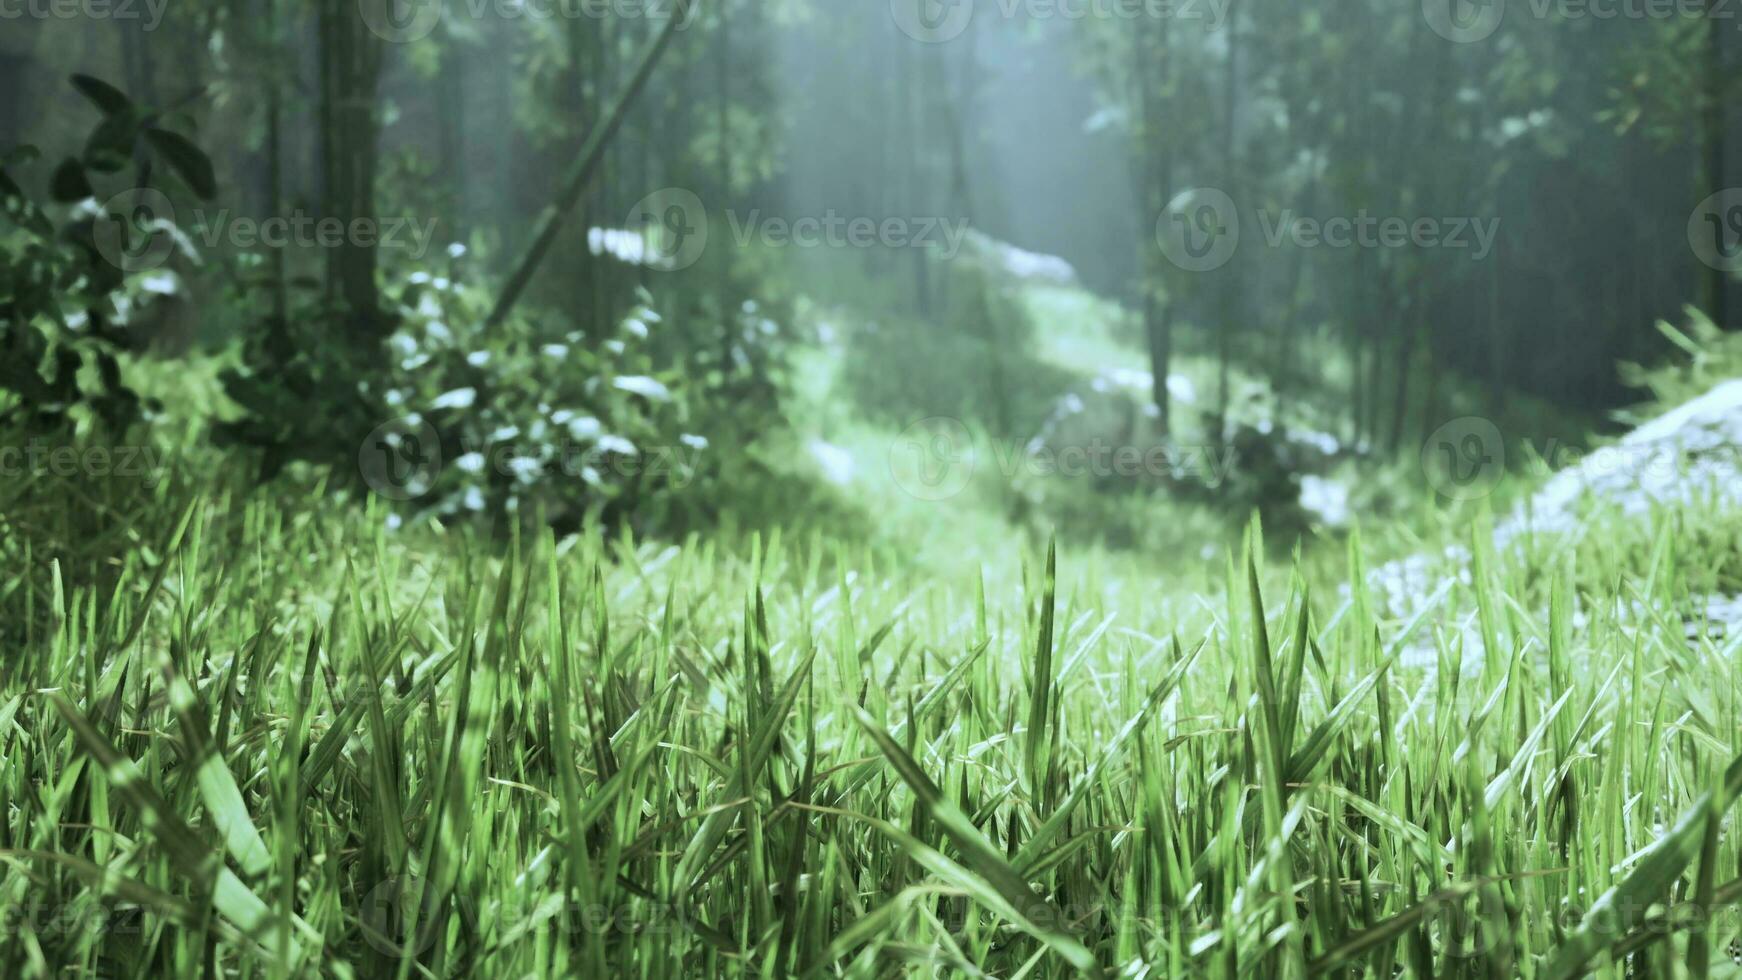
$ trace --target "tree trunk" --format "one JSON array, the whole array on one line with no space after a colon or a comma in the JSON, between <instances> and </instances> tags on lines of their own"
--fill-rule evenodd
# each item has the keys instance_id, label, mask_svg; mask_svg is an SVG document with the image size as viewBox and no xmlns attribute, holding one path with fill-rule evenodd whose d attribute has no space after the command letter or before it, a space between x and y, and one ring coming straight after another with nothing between
<instances>
[{"instance_id":1,"label":"tree trunk","mask_svg":"<svg viewBox=\"0 0 1742 980\"><path fill-rule=\"evenodd\" d=\"M272 70L267 78L267 125L265 153L268 218L284 215L283 156L283 80L279 53L282 49L279 28L279 0L264 0L267 45L271 53ZM287 329L289 316L289 289L285 250L281 244L272 248L273 291L272 302L273 316L272 339L275 346L274 357L281 363L289 357Z\"/></svg>"},{"instance_id":2,"label":"tree trunk","mask_svg":"<svg viewBox=\"0 0 1742 980\"><path fill-rule=\"evenodd\" d=\"M1724 120L1725 86L1724 29L1731 21L1720 16L1722 0L1707 0L1707 24L1704 73L1705 89L1702 101L1704 156L1703 188L1698 196L1716 194L1725 187L1725 141ZM1729 273L1717 268L1710 268L1705 272L1703 293L1704 305L1713 322L1722 329L1730 328L1728 311Z\"/></svg>"},{"instance_id":3,"label":"tree trunk","mask_svg":"<svg viewBox=\"0 0 1742 980\"><path fill-rule=\"evenodd\" d=\"M574 132L583 140L594 124L595 79L599 77L598 60L594 51L598 31L604 26L576 17L570 22L567 37L569 62L564 94ZM597 322L602 322L605 312L599 298L603 261L592 253L591 231L595 215L595 201L593 195L584 195L577 207L579 232L574 250L571 302L574 309L590 315Z\"/></svg>"},{"instance_id":4,"label":"tree trunk","mask_svg":"<svg viewBox=\"0 0 1742 980\"><path fill-rule=\"evenodd\" d=\"M733 200L730 115L731 99L732 55L731 14L728 0L719 0L718 13L719 34L716 49L717 84L716 123L718 134L718 192L722 207L730 207ZM736 338L734 329L735 307L731 289L732 253L724 251L717 254L716 290L721 348L720 370L727 378L734 374Z\"/></svg>"},{"instance_id":5,"label":"tree trunk","mask_svg":"<svg viewBox=\"0 0 1742 980\"><path fill-rule=\"evenodd\" d=\"M1156 231L1167 207L1173 179L1173 151L1163 138L1160 119L1164 111L1162 94L1171 68L1169 31L1165 20L1154 26L1154 46L1149 43L1150 30L1141 29L1156 19L1143 18L1133 40L1133 66L1137 79L1139 111L1135 135L1137 146L1137 193L1143 217L1138 230L1141 304L1152 373L1152 400L1158 413L1158 430L1165 439L1171 433L1171 400L1168 382L1171 369L1172 337L1172 302L1163 303L1158 293L1164 264Z\"/></svg>"},{"instance_id":6,"label":"tree trunk","mask_svg":"<svg viewBox=\"0 0 1742 980\"><path fill-rule=\"evenodd\" d=\"M374 227L376 221L374 187L378 154L377 92L384 44L344 0L324 0L320 7L324 205L323 216L341 221L346 230L339 245L327 251L328 295L343 305L362 340L380 340L386 325L379 297L375 235L358 236L350 232L355 227Z\"/></svg>"},{"instance_id":7,"label":"tree trunk","mask_svg":"<svg viewBox=\"0 0 1742 980\"><path fill-rule=\"evenodd\" d=\"M1231 392L1231 362L1236 316L1238 275L1234 262L1214 272L1220 279L1217 339L1219 368L1218 375L1217 413L1219 430L1216 434L1217 443L1224 441L1228 433ZM1230 0L1227 16L1228 50L1226 67L1222 159L1224 169L1222 178L1238 209L1242 188L1237 176L1236 127L1240 40L1237 16L1234 11L1235 3Z\"/></svg>"}]
</instances>

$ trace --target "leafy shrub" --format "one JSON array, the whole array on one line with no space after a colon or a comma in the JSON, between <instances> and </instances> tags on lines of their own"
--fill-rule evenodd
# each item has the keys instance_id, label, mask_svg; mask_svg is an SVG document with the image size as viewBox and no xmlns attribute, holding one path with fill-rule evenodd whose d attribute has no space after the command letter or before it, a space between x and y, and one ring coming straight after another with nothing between
<instances>
[{"instance_id":1,"label":"leafy shrub","mask_svg":"<svg viewBox=\"0 0 1742 980\"><path fill-rule=\"evenodd\" d=\"M143 297L173 292L179 285L172 273L155 271L150 258L189 244L172 220L167 195L151 186L157 175L168 172L201 198L214 194L211 163L192 142L163 126L163 112L134 104L127 96L98 79L80 75L71 82L102 114L80 154L60 162L51 179L50 196L71 209L61 228L11 177L7 169L37 158L37 149L23 146L0 156L0 423L15 424L30 433L69 431L81 422L81 410L119 436L149 408L122 382L120 356L141 346L141 337L129 330L129 318Z\"/></svg>"},{"instance_id":2,"label":"leafy shrub","mask_svg":"<svg viewBox=\"0 0 1742 980\"><path fill-rule=\"evenodd\" d=\"M782 330L754 304L745 304L735 315L737 371L724 371L697 350L720 351L718 322L681 289L661 297L638 289L636 306L613 322L581 327L559 313L529 307L488 332L484 329L495 295L469 277L467 249L454 244L442 269L414 265L398 271L383 296L396 323L378 363L366 364L349 345L321 341L338 317L293 317L285 341L268 332L254 340L247 367L230 373L226 385L247 414L226 429L229 439L265 448L269 473L297 458L326 464L405 504L415 518L542 521L566 531L588 522L670 523L692 510L682 498L717 476L711 447L723 439L740 449L766 424L774 409L772 371Z\"/></svg>"},{"instance_id":3,"label":"leafy shrub","mask_svg":"<svg viewBox=\"0 0 1742 980\"><path fill-rule=\"evenodd\" d=\"M1624 415L1627 422L1640 422L1705 394L1722 381L1742 376L1742 334L1725 332L1714 324L1707 315L1689 306L1687 325L1681 329L1661 320L1656 326L1679 351L1664 363L1650 366L1628 363L1621 364L1621 376L1626 385L1649 392L1650 402L1645 409Z\"/></svg>"},{"instance_id":4,"label":"leafy shrub","mask_svg":"<svg viewBox=\"0 0 1742 980\"><path fill-rule=\"evenodd\" d=\"M1074 377L1067 371L1039 360L1032 354L1033 325L1022 303L995 286L991 274L976 263L962 259L949 264L949 295L943 314L932 321L894 317L860 328L849 339L843 383L855 402L869 416L902 426L927 417L945 417L978 423L1000 438L1025 439L1040 429L1054 398L1069 387Z\"/></svg>"}]
</instances>

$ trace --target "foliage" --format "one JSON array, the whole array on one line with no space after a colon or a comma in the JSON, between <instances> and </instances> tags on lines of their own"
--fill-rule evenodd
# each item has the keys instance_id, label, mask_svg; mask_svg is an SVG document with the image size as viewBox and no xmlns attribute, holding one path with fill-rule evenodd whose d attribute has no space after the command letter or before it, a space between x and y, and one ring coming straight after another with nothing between
<instances>
[{"instance_id":1,"label":"foliage","mask_svg":"<svg viewBox=\"0 0 1742 980\"><path fill-rule=\"evenodd\" d=\"M102 113L80 153L59 163L51 178L51 197L70 212L58 230L48 212L18 186L6 169L35 159L35 148L21 147L0 158L0 353L0 421L33 433L68 431L81 423L81 408L119 439L148 407L122 382L121 357L142 347L144 338L128 329L131 313L154 296L172 295L180 286L172 271L156 271L152 257L189 247L153 177L167 169L200 198L215 192L211 163L190 140L165 127L164 111L140 106L108 84L90 76L75 75L71 84Z\"/></svg>"},{"instance_id":2,"label":"foliage","mask_svg":"<svg viewBox=\"0 0 1742 980\"><path fill-rule=\"evenodd\" d=\"M253 367L229 372L226 386L247 415L223 428L227 438L270 447L268 460L303 459L335 464L342 479L370 478L370 456L382 450L376 441L431 430L440 443L432 469L407 487L372 487L409 500L410 514L456 519L474 516L550 524L568 530L589 519L610 525L627 518L644 527L671 523L686 508L674 498L702 493L716 472L715 439L747 448L774 413L781 329L752 302L736 316L735 370L719 370L718 329L707 308L689 305L690 291L639 292L639 304L617 322L593 327L576 325L559 312L539 310L518 314L492 332L483 328L494 296L474 280L465 247L454 245L441 266L414 266L386 290L396 325L378 366L347 359L348 347L321 341L333 320L295 318L278 374L263 371L271 356L258 352Z\"/></svg>"},{"instance_id":3,"label":"foliage","mask_svg":"<svg viewBox=\"0 0 1742 980\"><path fill-rule=\"evenodd\" d=\"M1601 566L1531 584L1517 556L1485 550L1405 619L1391 619L1368 587L1359 543L1336 582L1233 555L1226 587L1200 598L1101 579L1092 566L1035 555L1023 576L947 585L822 542L820 553L770 540L740 560L706 546L535 536L493 558L471 530L381 536L377 514L258 500L241 509L179 498L157 504L110 591L39 589L50 622L0 674L4 862L0 895L15 914L0 946L8 974L39 961L80 971L303 973L747 975L899 971L920 962L950 971L1062 976L1147 969L1158 975L1282 974L1569 975L1602 966L1665 974L1735 939L1736 840L1722 830L1739 785L1723 723L1731 641L1691 641L1676 610L1695 597L1685 576L1733 547L1664 522L1652 537L1614 537Z\"/></svg>"},{"instance_id":4,"label":"foliage","mask_svg":"<svg viewBox=\"0 0 1742 980\"><path fill-rule=\"evenodd\" d=\"M1675 353L1661 363L1650 365L1623 363L1620 375L1630 387L1641 390L1646 399L1641 409L1626 413L1623 417L1633 421L1643 421L1645 416L1685 402L1707 393L1721 381L1742 376L1742 334L1721 332L1700 310L1691 307L1686 311L1687 321L1682 328L1660 320L1656 327L1673 345Z\"/></svg>"},{"instance_id":5,"label":"foliage","mask_svg":"<svg viewBox=\"0 0 1742 980\"><path fill-rule=\"evenodd\" d=\"M1025 440L1039 431L1055 395L1069 387L1072 377L1065 371L1038 358L1034 352L1034 324L1015 294L1000 288L993 274L977 263L960 259L939 264L948 287L942 311L931 317L894 314L854 330L847 338L843 391L869 417L904 426L929 417L950 418L985 427L997 438Z\"/></svg>"}]
</instances>

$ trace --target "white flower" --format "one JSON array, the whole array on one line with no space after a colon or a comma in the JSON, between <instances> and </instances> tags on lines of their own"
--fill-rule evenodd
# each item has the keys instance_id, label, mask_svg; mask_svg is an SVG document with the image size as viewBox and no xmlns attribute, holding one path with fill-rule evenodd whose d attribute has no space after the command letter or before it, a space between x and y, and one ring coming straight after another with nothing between
<instances>
[{"instance_id":1,"label":"white flower","mask_svg":"<svg viewBox=\"0 0 1742 980\"><path fill-rule=\"evenodd\" d=\"M698 450L704 450L708 448L709 444L708 440L704 436L689 434L684 434L680 436L680 441L685 445Z\"/></svg>"},{"instance_id":2,"label":"white flower","mask_svg":"<svg viewBox=\"0 0 1742 980\"><path fill-rule=\"evenodd\" d=\"M533 482L542 471L543 465L540 460L530 456L516 456L508 464L509 471L522 482Z\"/></svg>"},{"instance_id":3,"label":"white flower","mask_svg":"<svg viewBox=\"0 0 1742 980\"><path fill-rule=\"evenodd\" d=\"M614 383L618 389L642 396L655 401L669 401L671 397L669 389L662 383L653 378L645 376L627 376L617 378Z\"/></svg>"},{"instance_id":4,"label":"white flower","mask_svg":"<svg viewBox=\"0 0 1742 980\"><path fill-rule=\"evenodd\" d=\"M597 444L598 448L606 452L612 452L630 456L638 455L637 447L627 439L616 435L607 434L599 438Z\"/></svg>"},{"instance_id":5,"label":"white flower","mask_svg":"<svg viewBox=\"0 0 1742 980\"><path fill-rule=\"evenodd\" d=\"M468 387L447 392L437 398L432 404L432 409L469 409L475 404L477 393L475 389Z\"/></svg>"},{"instance_id":6,"label":"white flower","mask_svg":"<svg viewBox=\"0 0 1742 980\"><path fill-rule=\"evenodd\" d=\"M143 292L158 295L175 295L179 290L179 281L173 270L144 277L140 283L140 287Z\"/></svg>"},{"instance_id":7,"label":"white flower","mask_svg":"<svg viewBox=\"0 0 1742 980\"><path fill-rule=\"evenodd\" d=\"M471 474L478 474L483 472L486 464L485 456L478 452L470 452L456 460L456 465L464 472Z\"/></svg>"}]
</instances>

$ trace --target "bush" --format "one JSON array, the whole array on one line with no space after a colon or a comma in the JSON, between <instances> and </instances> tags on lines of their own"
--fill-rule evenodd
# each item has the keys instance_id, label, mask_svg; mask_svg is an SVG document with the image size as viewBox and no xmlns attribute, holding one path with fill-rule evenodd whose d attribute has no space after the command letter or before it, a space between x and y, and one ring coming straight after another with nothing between
<instances>
[{"instance_id":1,"label":"bush","mask_svg":"<svg viewBox=\"0 0 1742 980\"><path fill-rule=\"evenodd\" d=\"M186 137L164 128L163 112L134 104L126 95L94 77L78 75L71 82L102 114L80 154L61 161L51 176L50 197L70 208L62 228L12 179L7 169L37 158L35 147L19 147L0 155L0 423L18 426L29 434L70 433L84 423L100 424L120 439L148 407L122 382L120 356L141 346L143 338L129 329L131 316L149 296L174 293L180 286L173 273L156 271L159 257L191 245L169 217L169 197L149 184L148 175L169 175L201 198L213 196L212 164Z\"/></svg>"},{"instance_id":2,"label":"bush","mask_svg":"<svg viewBox=\"0 0 1742 980\"><path fill-rule=\"evenodd\" d=\"M950 264L949 295L943 315L932 320L893 318L865 326L849 337L844 386L857 405L869 416L901 426L929 417L945 417L981 424L997 437L1023 440L1039 430L1055 397L1072 383L1072 374L1032 356L1033 325L1021 303L994 286L992 275L973 262L960 260Z\"/></svg>"}]
</instances>

